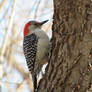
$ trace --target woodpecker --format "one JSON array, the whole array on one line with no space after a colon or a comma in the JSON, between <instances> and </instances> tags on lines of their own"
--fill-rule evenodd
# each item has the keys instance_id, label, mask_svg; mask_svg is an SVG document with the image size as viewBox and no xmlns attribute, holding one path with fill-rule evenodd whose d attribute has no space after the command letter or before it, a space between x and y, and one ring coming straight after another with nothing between
<instances>
[{"instance_id":1,"label":"woodpecker","mask_svg":"<svg viewBox=\"0 0 92 92\"><path fill-rule=\"evenodd\" d=\"M37 92L37 76L41 70L42 66L48 61L48 58L50 46L50 42L49 38L46 33L47 32L44 32L41 28L42 25L48 21L48 20L40 22L34 21L29 21L29 22L25 24L24 29L24 36L23 45L23 49L24 53L28 68L32 76L34 89L34 92Z\"/></svg>"}]
</instances>

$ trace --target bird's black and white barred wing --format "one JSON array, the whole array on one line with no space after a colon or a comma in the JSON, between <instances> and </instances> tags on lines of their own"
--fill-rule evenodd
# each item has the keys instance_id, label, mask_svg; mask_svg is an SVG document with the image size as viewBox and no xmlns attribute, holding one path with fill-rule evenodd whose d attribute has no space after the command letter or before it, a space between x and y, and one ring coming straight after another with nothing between
<instances>
[{"instance_id":1,"label":"bird's black and white barred wing","mask_svg":"<svg viewBox=\"0 0 92 92\"><path fill-rule=\"evenodd\" d=\"M35 71L34 70L36 57L37 47L38 38L37 37L35 34L30 34L32 35L29 35L25 37L24 36L23 47L24 53L26 60L28 68L32 75L33 82L34 88L34 92L37 92L35 91L37 88L37 75Z\"/></svg>"},{"instance_id":2,"label":"bird's black and white barred wing","mask_svg":"<svg viewBox=\"0 0 92 92\"><path fill-rule=\"evenodd\" d=\"M32 72L34 69L35 61L36 57L37 45L38 38L37 37L35 34L31 34L29 35L25 37L24 36L23 47L24 53L28 67L29 70L32 74Z\"/></svg>"}]
</instances>

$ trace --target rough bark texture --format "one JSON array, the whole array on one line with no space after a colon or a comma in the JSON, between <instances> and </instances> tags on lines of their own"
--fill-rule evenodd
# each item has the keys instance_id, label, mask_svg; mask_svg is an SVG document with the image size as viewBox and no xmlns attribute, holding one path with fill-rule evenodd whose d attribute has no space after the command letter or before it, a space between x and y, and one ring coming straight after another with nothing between
<instances>
[{"instance_id":1,"label":"rough bark texture","mask_svg":"<svg viewBox=\"0 0 92 92\"><path fill-rule=\"evenodd\" d=\"M49 61L49 63L46 69L46 73L42 80L40 81L38 89L38 92L86 92L90 89L92 82L92 34L91 30L92 24L92 0L54 0L54 13L53 20L54 18L53 27L52 48L52 52L51 57ZM91 90L90 92L92 92Z\"/></svg>"}]
</instances>

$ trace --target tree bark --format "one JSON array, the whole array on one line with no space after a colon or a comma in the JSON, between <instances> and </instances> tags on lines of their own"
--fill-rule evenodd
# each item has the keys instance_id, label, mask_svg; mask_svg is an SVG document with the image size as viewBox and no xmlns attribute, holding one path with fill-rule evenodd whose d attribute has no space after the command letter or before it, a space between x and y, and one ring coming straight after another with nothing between
<instances>
[{"instance_id":1,"label":"tree bark","mask_svg":"<svg viewBox=\"0 0 92 92\"><path fill-rule=\"evenodd\" d=\"M52 47L51 56L46 69L46 72L42 80L40 81L38 89L38 92L87 92L87 91L92 92L92 90L90 91L90 89L92 82L92 33L91 29L92 25L92 0L54 0L54 13L53 20L54 18L53 24L52 31L53 29L52 42Z\"/></svg>"}]
</instances>

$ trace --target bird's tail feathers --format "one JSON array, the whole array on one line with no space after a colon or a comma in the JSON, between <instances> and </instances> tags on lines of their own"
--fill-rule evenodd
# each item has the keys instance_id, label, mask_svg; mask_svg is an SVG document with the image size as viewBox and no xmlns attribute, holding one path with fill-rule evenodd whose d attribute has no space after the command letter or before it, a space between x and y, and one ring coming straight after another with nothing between
<instances>
[{"instance_id":1,"label":"bird's tail feathers","mask_svg":"<svg viewBox=\"0 0 92 92\"><path fill-rule=\"evenodd\" d=\"M37 92L37 76L35 75L32 76L33 82L34 92Z\"/></svg>"}]
</instances>

